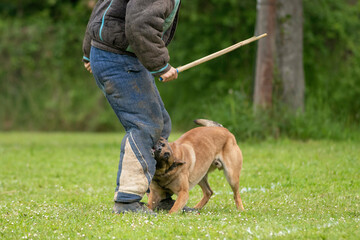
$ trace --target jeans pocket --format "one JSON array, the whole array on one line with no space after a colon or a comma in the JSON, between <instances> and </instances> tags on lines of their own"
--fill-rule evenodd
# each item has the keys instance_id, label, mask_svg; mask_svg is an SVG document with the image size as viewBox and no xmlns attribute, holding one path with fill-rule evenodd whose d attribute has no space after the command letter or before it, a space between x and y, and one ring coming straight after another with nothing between
<instances>
[{"instance_id":1,"label":"jeans pocket","mask_svg":"<svg viewBox=\"0 0 360 240\"><path fill-rule=\"evenodd\" d=\"M129 64L125 66L125 71L128 73L136 73L141 72L142 68L141 70L141 66L134 64Z\"/></svg>"}]
</instances>

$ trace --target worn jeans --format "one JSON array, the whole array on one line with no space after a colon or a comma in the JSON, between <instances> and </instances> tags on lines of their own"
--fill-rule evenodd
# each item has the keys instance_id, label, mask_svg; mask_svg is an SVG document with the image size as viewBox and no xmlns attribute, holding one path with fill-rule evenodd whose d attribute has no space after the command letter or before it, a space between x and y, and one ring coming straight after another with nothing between
<instances>
[{"instance_id":1,"label":"worn jeans","mask_svg":"<svg viewBox=\"0 0 360 240\"><path fill-rule=\"evenodd\" d=\"M160 137L168 138L171 130L171 123L169 115L166 110L155 83L154 78L150 73L140 62L137 58L130 56L117 54L105 51L92 47L90 57L91 68L97 84L102 91L124 128L126 132L121 144L121 148L119 166L117 177L117 185L114 198L114 202L132 202L141 200L148 189L155 172L156 162L151 151Z\"/></svg>"}]
</instances>

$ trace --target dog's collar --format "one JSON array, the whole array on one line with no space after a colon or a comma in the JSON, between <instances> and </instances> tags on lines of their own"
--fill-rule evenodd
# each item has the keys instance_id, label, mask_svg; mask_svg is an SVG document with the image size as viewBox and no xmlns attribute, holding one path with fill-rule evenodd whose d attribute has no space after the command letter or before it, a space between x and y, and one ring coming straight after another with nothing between
<instances>
[{"instance_id":1,"label":"dog's collar","mask_svg":"<svg viewBox=\"0 0 360 240\"><path fill-rule=\"evenodd\" d=\"M164 174L166 174L174 169L180 165L175 163L177 162L173 162L173 164L166 170Z\"/></svg>"},{"instance_id":2,"label":"dog's collar","mask_svg":"<svg viewBox=\"0 0 360 240\"><path fill-rule=\"evenodd\" d=\"M174 163L167 169L166 169L164 173L158 174L154 174L158 176L163 176L167 174L182 164L177 164L176 162L172 162Z\"/></svg>"}]
</instances>

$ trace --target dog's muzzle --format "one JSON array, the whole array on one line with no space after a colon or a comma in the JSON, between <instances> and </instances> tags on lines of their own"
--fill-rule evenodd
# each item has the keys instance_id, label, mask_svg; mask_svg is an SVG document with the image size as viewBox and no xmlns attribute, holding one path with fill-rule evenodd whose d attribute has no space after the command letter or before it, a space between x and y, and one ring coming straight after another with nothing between
<instances>
[{"instance_id":1,"label":"dog's muzzle","mask_svg":"<svg viewBox=\"0 0 360 240\"><path fill-rule=\"evenodd\" d=\"M159 144L157 144L154 149L154 155L157 160L160 156L162 149L161 145Z\"/></svg>"}]
</instances>

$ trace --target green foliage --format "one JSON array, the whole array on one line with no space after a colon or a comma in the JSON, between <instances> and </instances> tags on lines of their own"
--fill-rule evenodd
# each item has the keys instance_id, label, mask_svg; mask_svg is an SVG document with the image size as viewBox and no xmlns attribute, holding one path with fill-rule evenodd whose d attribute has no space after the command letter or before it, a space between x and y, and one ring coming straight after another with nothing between
<instances>
[{"instance_id":1,"label":"green foliage","mask_svg":"<svg viewBox=\"0 0 360 240\"><path fill-rule=\"evenodd\" d=\"M302 142L289 140L267 141L260 143L239 143L245 159L240 179L241 196L246 210L242 213L236 210L231 190L222 172L217 170L209 174L209 182L214 194L200 214L178 214L170 216L160 212L156 218L132 214L121 216L112 214L111 210L121 138L121 134L68 134L0 133L0 225L0 239L7 239L175 239L316 239L357 239L360 234L359 221L360 180L358 176L360 167L359 142L345 141L312 141ZM190 191L188 206L194 206L201 198L201 189L196 187ZM173 134L173 140L180 134Z\"/></svg>"},{"instance_id":2,"label":"green foliage","mask_svg":"<svg viewBox=\"0 0 360 240\"><path fill-rule=\"evenodd\" d=\"M305 53L304 60L306 72L306 82L307 88L306 93L309 98L314 98L325 105L321 107L331 107L331 115L328 117L341 118L350 123L359 123L360 118L360 33L356 29L360 28L360 1L347 1L353 3L349 3L333 0L329 1L322 0L320 1L305 1Z\"/></svg>"},{"instance_id":3,"label":"green foliage","mask_svg":"<svg viewBox=\"0 0 360 240\"><path fill-rule=\"evenodd\" d=\"M4 37L0 46L2 67L0 69L0 85L2 106L0 112L0 121L3 129L74 130L98 130L111 128L103 118L111 119L114 115L109 111L104 111L107 107L105 100L95 85L91 77L84 69L81 60L81 45L84 31L90 12L81 4L74 9L71 4L62 4L58 14L61 18L55 17L48 8L23 18L6 18L0 22L0 33ZM102 117L96 118L99 114Z\"/></svg>"},{"instance_id":4,"label":"green foliage","mask_svg":"<svg viewBox=\"0 0 360 240\"><path fill-rule=\"evenodd\" d=\"M254 114L252 102L256 47L254 43L180 74L178 81L158 85L166 106L172 118L174 128L180 130L188 129L195 118L209 118L222 123L233 131L241 139L287 136L304 139L311 138L347 138L352 135L347 132L357 132L360 121L360 80L360 65L359 22L360 6L359 1L322 0L318 1L304 0L304 59L306 78L306 112L293 115L284 110L278 100L274 98L274 108L268 112ZM52 0L35 2L31 0L23 1L5 1L0 4L0 33L2 37L0 44L0 94L0 130L75 130L110 131L122 129L102 94L97 88L91 75L86 72L81 61L82 55L81 48L84 31L91 11L88 7L88 1L66 1ZM183 1L177 33L169 48L172 66L182 65L224 48L253 35L256 18L256 1L218 0Z\"/></svg>"}]
</instances>

